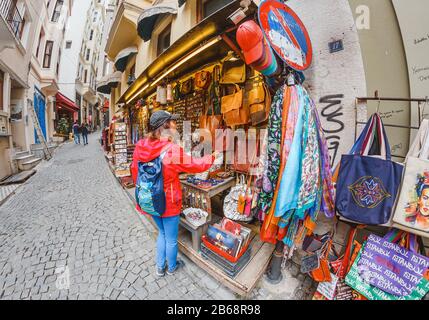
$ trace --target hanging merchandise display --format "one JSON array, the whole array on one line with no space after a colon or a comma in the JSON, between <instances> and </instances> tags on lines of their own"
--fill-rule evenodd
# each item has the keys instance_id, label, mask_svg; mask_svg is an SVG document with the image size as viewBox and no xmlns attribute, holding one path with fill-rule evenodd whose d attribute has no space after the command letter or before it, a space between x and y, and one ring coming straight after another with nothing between
<instances>
[{"instance_id":1,"label":"hanging merchandise display","mask_svg":"<svg viewBox=\"0 0 429 320\"><path fill-rule=\"evenodd\" d=\"M271 46L283 61L292 68L298 71L306 70L311 65L313 53L312 46L308 32L301 20L293 10L281 2L274 0L265 0L260 5L258 11L259 21L266 38L270 42Z\"/></svg>"},{"instance_id":2,"label":"hanging merchandise display","mask_svg":"<svg viewBox=\"0 0 429 320\"><path fill-rule=\"evenodd\" d=\"M400 193L393 218L394 226L425 237L429 237L429 207L427 206L429 195L429 121L425 118L420 127L417 135L407 155L405 163L405 170L402 182Z\"/></svg>"},{"instance_id":3,"label":"hanging merchandise display","mask_svg":"<svg viewBox=\"0 0 429 320\"><path fill-rule=\"evenodd\" d=\"M181 83L180 86L180 93L182 97L190 94L194 92L194 79L195 78L191 77Z\"/></svg>"},{"instance_id":4,"label":"hanging merchandise display","mask_svg":"<svg viewBox=\"0 0 429 320\"><path fill-rule=\"evenodd\" d=\"M166 91L166 98L167 102L173 102L173 89L171 84L167 84Z\"/></svg>"},{"instance_id":5,"label":"hanging merchandise display","mask_svg":"<svg viewBox=\"0 0 429 320\"><path fill-rule=\"evenodd\" d=\"M195 86L197 89L201 89L205 90L206 89L210 86L211 82L211 73L208 71L201 71L195 74Z\"/></svg>"},{"instance_id":6,"label":"hanging merchandise display","mask_svg":"<svg viewBox=\"0 0 429 320\"><path fill-rule=\"evenodd\" d=\"M285 107L279 114L283 116L282 126L272 133L273 140L281 143L282 148L275 149L275 167L270 170L270 163L264 179L266 183L265 189L261 192L259 205L262 212L268 213L261 231L261 239L274 243L276 239L282 240L289 249L302 243L306 234L311 234L315 227L318 214L322 210L328 218L333 216L333 191L326 144L314 104L305 89L300 85L290 87L286 86ZM273 114L275 105L273 104L271 112ZM275 178L270 180L269 176Z\"/></svg>"},{"instance_id":7,"label":"hanging merchandise display","mask_svg":"<svg viewBox=\"0 0 429 320\"><path fill-rule=\"evenodd\" d=\"M243 91L238 85L234 85L235 90L233 94L223 96L221 99L221 109L223 116L225 122L227 126L233 126L245 124L249 123L249 117L248 110L243 103Z\"/></svg>"},{"instance_id":8,"label":"hanging merchandise display","mask_svg":"<svg viewBox=\"0 0 429 320\"><path fill-rule=\"evenodd\" d=\"M220 84L240 84L245 82L246 80L246 65L243 61L239 60L231 59L232 60L227 60L223 62L221 71L221 75Z\"/></svg>"},{"instance_id":9,"label":"hanging merchandise display","mask_svg":"<svg viewBox=\"0 0 429 320\"><path fill-rule=\"evenodd\" d=\"M371 225L382 225L389 224L399 187L403 169L402 165L396 163L391 160L390 148L382 121L378 114L374 114L370 119L358 140L351 155L342 155L337 185L336 200L336 206L337 210L342 217L359 223ZM376 158L374 154L382 156Z\"/></svg>"},{"instance_id":10,"label":"hanging merchandise display","mask_svg":"<svg viewBox=\"0 0 429 320\"><path fill-rule=\"evenodd\" d=\"M246 64L250 65L253 69L258 71L267 76L271 76L276 73L279 68L276 58L271 48L264 37L261 29L257 23L252 20L249 20L240 25L237 30L236 37L238 43L243 52Z\"/></svg>"},{"instance_id":11,"label":"hanging merchandise display","mask_svg":"<svg viewBox=\"0 0 429 320\"><path fill-rule=\"evenodd\" d=\"M429 275L428 270L429 262L429 258L418 253L419 248L416 236L410 234L406 232L393 229L382 238L375 235L371 234L363 245L355 261L345 279L347 284L370 300L421 300L429 291Z\"/></svg>"},{"instance_id":12,"label":"hanging merchandise display","mask_svg":"<svg viewBox=\"0 0 429 320\"><path fill-rule=\"evenodd\" d=\"M259 79L258 81L254 83L252 89L249 93L248 96L249 112L252 125L255 126L259 124L264 123L268 118L271 105L271 97L268 89L266 85L263 81L263 79Z\"/></svg>"},{"instance_id":13,"label":"hanging merchandise display","mask_svg":"<svg viewBox=\"0 0 429 320\"><path fill-rule=\"evenodd\" d=\"M165 86L157 86L156 101L158 103L162 105L165 105L167 102L167 87Z\"/></svg>"},{"instance_id":14,"label":"hanging merchandise display","mask_svg":"<svg viewBox=\"0 0 429 320\"><path fill-rule=\"evenodd\" d=\"M347 243L344 254L336 260L328 262L331 280L326 282L320 282L314 295L312 300L354 300L353 289L345 283L345 278L356 257L353 253L361 248L360 244L355 239L358 228L362 228L363 226L351 228L348 235ZM322 249L318 249L309 256L315 256L319 259L320 252L323 252L323 246ZM332 237L335 232L334 232L328 236L328 241L325 240L325 245L331 241ZM333 246L332 246L335 255L338 256ZM314 272L312 272L313 279L318 280L314 276ZM306 256L303 260L308 259Z\"/></svg>"},{"instance_id":15,"label":"hanging merchandise display","mask_svg":"<svg viewBox=\"0 0 429 320\"><path fill-rule=\"evenodd\" d=\"M223 209L225 217L235 221L249 222L249 221L253 220L253 216L244 214L246 203L246 196L250 187L250 183L249 176L247 176L247 181L245 175L241 175L237 184L233 187L224 200L224 204Z\"/></svg>"}]
</instances>

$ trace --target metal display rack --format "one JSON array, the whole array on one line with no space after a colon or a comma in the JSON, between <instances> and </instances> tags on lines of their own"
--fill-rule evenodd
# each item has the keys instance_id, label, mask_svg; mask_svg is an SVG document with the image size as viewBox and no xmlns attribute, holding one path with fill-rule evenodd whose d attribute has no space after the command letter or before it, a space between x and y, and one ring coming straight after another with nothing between
<instances>
[{"instance_id":1,"label":"metal display rack","mask_svg":"<svg viewBox=\"0 0 429 320\"><path fill-rule=\"evenodd\" d=\"M358 110L357 106L361 104L366 103L369 101L378 101L378 105L376 111L377 114L381 106L381 102L414 102L418 103L418 122L420 127L422 120L422 110L424 113L424 107L429 104L429 97L423 98L409 98L387 97L380 97L377 89L373 97L356 97L356 104L355 113L356 111L355 120L355 142L358 134L357 130L357 125L365 125L367 122L358 121ZM419 127L412 126L408 126L393 124L384 124L385 127L389 127L407 129L411 129L418 130ZM405 156L396 155L392 154L392 157L395 157L405 159ZM423 111L422 108L422 103L423 105Z\"/></svg>"}]
</instances>

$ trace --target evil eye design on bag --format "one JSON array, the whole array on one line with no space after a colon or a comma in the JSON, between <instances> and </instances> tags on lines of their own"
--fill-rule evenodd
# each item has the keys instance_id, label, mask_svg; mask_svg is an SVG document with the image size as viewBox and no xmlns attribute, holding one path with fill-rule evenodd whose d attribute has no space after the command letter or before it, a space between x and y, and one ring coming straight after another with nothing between
<instances>
[{"instance_id":1,"label":"evil eye design on bag","mask_svg":"<svg viewBox=\"0 0 429 320\"><path fill-rule=\"evenodd\" d=\"M380 203L391 196L386 190L382 182L379 178L375 177L367 176L362 177L349 187L348 188L352 194L353 198L357 205L364 208L373 208L377 207Z\"/></svg>"}]
</instances>

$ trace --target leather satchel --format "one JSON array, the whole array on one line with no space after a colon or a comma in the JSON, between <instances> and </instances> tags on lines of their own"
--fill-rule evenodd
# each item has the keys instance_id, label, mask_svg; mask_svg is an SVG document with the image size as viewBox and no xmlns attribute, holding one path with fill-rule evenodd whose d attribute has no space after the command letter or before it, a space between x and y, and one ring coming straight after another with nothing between
<instances>
[{"instance_id":1,"label":"leather satchel","mask_svg":"<svg viewBox=\"0 0 429 320\"><path fill-rule=\"evenodd\" d=\"M194 89L194 78L192 77L186 80L181 84L180 93L183 95L187 95L193 93Z\"/></svg>"},{"instance_id":2,"label":"leather satchel","mask_svg":"<svg viewBox=\"0 0 429 320\"><path fill-rule=\"evenodd\" d=\"M271 96L269 91L267 87L264 83L261 82L249 92L248 102L249 100L249 107L250 119L253 126L255 126L264 122L268 119L269 114L271 106Z\"/></svg>"},{"instance_id":3,"label":"leather satchel","mask_svg":"<svg viewBox=\"0 0 429 320\"><path fill-rule=\"evenodd\" d=\"M222 121L222 116L220 115L215 115L214 112L213 108L213 104L210 104L212 112L210 116L208 114L209 108L208 106L204 115L200 116L199 121L199 125L201 130L206 129L210 131L212 140L212 144L214 147L215 143L215 139L216 129L220 128Z\"/></svg>"},{"instance_id":4,"label":"leather satchel","mask_svg":"<svg viewBox=\"0 0 429 320\"><path fill-rule=\"evenodd\" d=\"M243 104L243 90L237 85L235 85L235 93L221 97L221 109L223 116L225 122L227 126L231 126L242 125L249 123L249 113L248 109Z\"/></svg>"},{"instance_id":5,"label":"leather satchel","mask_svg":"<svg viewBox=\"0 0 429 320\"><path fill-rule=\"evenodd\" d=\"M229 84L244 83L246 80L246 65L241 60L238 60L234 61L225 61L222 66L222 68L220 84Z\"/></svg>"},{"instance_id":6,"label":"leather satchel","mask_svg":"<svg viewBox=\"0 0 429 320\"><path fill-rule=\"evenodd\" d=\"M211 73L207 71L201 71L195 74L195 84L196 88L203 89L207 89L209 86L211 82Z\"/></svg>"}]
</instances>

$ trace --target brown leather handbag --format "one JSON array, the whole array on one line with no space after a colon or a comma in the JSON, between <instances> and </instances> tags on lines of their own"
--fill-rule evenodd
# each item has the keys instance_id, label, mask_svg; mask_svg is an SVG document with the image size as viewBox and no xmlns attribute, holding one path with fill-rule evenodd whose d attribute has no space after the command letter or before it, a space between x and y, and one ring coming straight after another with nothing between
<instances>
[{"instance_id":1,"label":"brown leather handbag","mask_svg":"<svg viewBox=\"0 0 429 320\"><path fill-rule=\"evenodd\" d=\"M222 116L220 115L215 115L212 102L209 107L208 106L204 115L200 116L199 121L200 130L201 129L206 129L210 131L212 139L212 143L214 147L215 141L215 139L216 129L220 128L222 121ZM212 111L211 114L213 114L209 116L208 113L210 106Z\"/></svg>"},{"instance_id":2,"label":"brown leather handbag","mask_svg":"<svg viewBox=\"0 0 429 320\"><path fill-rule=\"evenodd\" d=\"M183 95L187 95L193 92L194 90L194 78L192 77L182 82L180 89L180 93Z\"/></svg>"},{"instance_id":3,"label":"brown leather handbag","mask_svg":"<svg viewBox=\"0 0 429 320\"><path fill-rule=\"evenodd\" d=\"M248 99L249 103L249 107L250 119L253 126L257 125L265 122L268 118L271 106L271 96L269 91L266 85L262 82L258 82L257 84L249 93Z\"/></svg>"},{"instance_id":4,"label":"brown leather handbag","mask_svg":"<svg viewBox=\"0 0 429 320\"><path fill-rule=\"evenodd\" d=\"M238 147L237 143L235 143L234 154L234 162L232 166L234 170L234 171L239 172L250 174L251 169L257 167L258 163L256 158L259 154L259 147L260 137L257 133L255 137L256 141L256 148L253 153L249 151L251 150L247 150L249 146L248 140L249 138L249 134L247 131L246 135L246 152L247 152L245 164L238 160L240 160L239 153L240 151Z\"/></svg>"},{"instance_id":5,"label":"brown leather handbag","mask_svg":"<svg viewBox=\"0 0 429 320\"><path fill-rule=\"evenodd\" d=\"M243 90L237 85L235 85L235 93L221 97L221 109L223 116L225 122L227 126L231 126L242 125L249 123L249 113L248 108L245 107L243 103Z\"/></svg>"},{"instance_id":6,"label":"brown leather handbag","mask_svg":"<svg viewBox=\"0 0 429 320\"><path fill-rule=\"evenodd\" d=\"M207 71L201 71L195 74L195 84L196 88L201 89L206 89L210 86L211 80L211 73Z\"/></svg>"},{"instance_id":7,"label":"brown leather handbag","mask_svg":"<svg viewBox=\"0 0 429 320\"><path fill-rule=\"evenodd\" d=\"M245 63L240 60L235 60L237 61L225 61L222 65L222 70L221 75L220 84L229 84L244 83L246 80L246 67Z\"/></svg>"}]
</instances>

